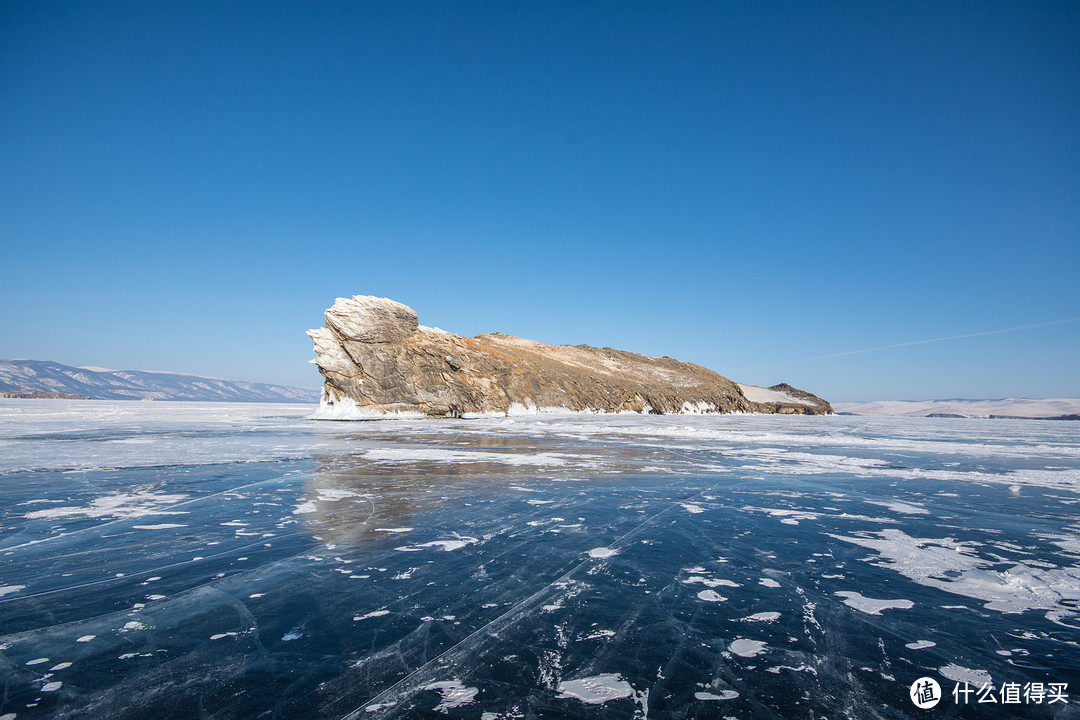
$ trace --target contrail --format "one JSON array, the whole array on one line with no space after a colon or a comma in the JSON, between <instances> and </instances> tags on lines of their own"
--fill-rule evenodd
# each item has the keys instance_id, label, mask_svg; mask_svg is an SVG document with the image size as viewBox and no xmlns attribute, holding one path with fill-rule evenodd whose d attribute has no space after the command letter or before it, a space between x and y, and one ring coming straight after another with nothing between
<instances>
[{"instance_id":1,"label":"contrail","mask_svg":"<svg viewBox=\"0 0 1080 720\"><path fill-rule=\"evenodd\" d=\"M1080 322L1080 316L1074 318L1001 329L912 341L862 349L846 351L779 363L742 368L741 370L781 366L851 355L925 344L1006 333Z\"/></svg>"}]
</instances>

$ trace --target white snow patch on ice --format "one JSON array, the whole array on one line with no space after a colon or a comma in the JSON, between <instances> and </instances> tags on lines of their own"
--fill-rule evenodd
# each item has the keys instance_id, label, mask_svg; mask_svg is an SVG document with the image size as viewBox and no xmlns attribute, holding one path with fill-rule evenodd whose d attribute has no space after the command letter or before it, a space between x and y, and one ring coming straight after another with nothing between
<instances>
[{"instance_id":1,"label":"white snow patch on ice","mask_svg":"<svg viewBox=\"0 0 1080 720\"><path fill-rule=\"evenodd\" d=\"M916 650L924 649L937 646L935 642L923 640L919 640L911 643L908 643L904 646L909 649Z\"/></svg>"},{"instance_id":2,"label":"white snow patch on ice","mask_svg":"<svg viewBox=\"0 0 1080 720\"><path fill-rule=\"evenodd\" d=\"M903 514L924 515L929 514L930 511L924 507L898 501L883 501L867 500L868 503L885 507L897 513Z\"/></svg>"},{"instance_id":3,"label":"white snow patch on ice","mask_svg":"<svg viewBox=\"0 0 1080 720\"><path fill-rule=\"evenodd\" d=\"M871 615L879 615L884 609L911 609L915 603L905 599L877 599L866 597L855 591L837 591L835 595L845 598L844 603L852 608Z\"/></svg>"},{"instance_id":4,"label":"white snow patch on ice","mask_svg":"<svg viewBox=\"0 0 1080 720\"><path fill-rule=\"evenodd\" d=\"M559 698L564 699L572 698L588 704L601 704L612 700L634 696L635 692L631 685L618 674L608 673L576 680L560 682L558 686Z\"/></svg>"},{"instance_id":5,"label":"white snow patch on ice","mask_svg":"<svg viewBox=\"0 0 1080 720\"><path fill-rule=\"evenodd\" d=\"M82 516L94 518L99 517L131 518L160 514L187 514L185 513L165 512L161 508L179 503L187 499L188 495L159 493L148 491L139 491L132 493L120 493L96 498L89 505L80 507L59 507L36 511L25 514L26 519L54 519L66 517Z\"/></svg>"},{"instance_id":6,"label":"white snow patch on ice","mask_svg":"<svg viewBox=\"0 0 1080 720\"><path fill-rule=\"evenodd\" d=\"M454 540L440 540L432 541L411 546L404 546L396 547L394 550L408 552L415 552L432 547L440 547L445 551L452 551L457 550L480 541L475 537L457 536Z\"/></svg>"},{"instance_id":7,"label":"white snow patch on ice","mask_svg":"<svg viewBox=\"0 0 1080 720\"><path fill-rule=\"evenodd\" d=\"M682 581L685 584L690 584L699 583L711 588L723 586L736 588L741 586L741 584L725 579L715 579L694 575Z\"/></svg>"},{"instance_id":8,"label":"white snow patch on ice","mask_svg":"<svg viewBox=\"0 0 1080 720\"><path fill-rule=\"evenodd\" d=\"M747 658L751 658L764 653L767 646L766 642L751 639L739 638L732 642L728 647L731 652L736 655Z\"/></svg>"},{"instance_id":9,"label":"white snow patch on ice","mask_svg":"<svg viewBox=\"0 0 1080 720\"><path fill-rule=\"evenodd\" d=\"M425 690L437 690L441 695L441 702L433 708L436 712L445 713L452 709L472 703L479 691L477 687L466 687L460 680L453 680L433 683L424 687Z\"/></svg>"},{"instance_id":10,"label":"white snow patch on ice","mask_svg":"<svg viewBox=\"0 0 1080 720\"><path fill-rule=\"evenodd\" d=\"M733 690L724 690L717 694L706 692L695 692L695 699L705 701L719 701L730 700L739 697L739 693Z\"/></svg>"},{"instance_id":11,"label":"white snow patch on ice","mask_svg":"<svg viewBox=\"0 0 1080 720\"><path fill-rule=\"evenodd\" d=\"M599 559L611 557L619 552L614 549L606 547L598 547L587 551L590 557Z\"/></svg>"},{"instance_id":12,"label":"white snow patch on ice","mask_svg":"<svg viewBox=\"0 0 1080 720\"><path fill-rule=\"evenodd\" d=\"M768 611L766 612L759 612L743 618L740 620L751 622L775 622L781 615L781 613L774 611Z\"/></svg>"},{"instance_id":13,"label":"white snow patch on ice","mask_svg":"<svg viewBox=\"0 0 1080 720\"><path fill-rule=\"evenodd\" d=\"M601 630L594 632L589 635L584 637L583 639L597 639L607 637L612 637L616 634L614 630Z\"/></svg>"},{"instance_id":14,"label":"white snow patch on ice","mask_svg":"<svg viewBox=\"0 0 1080 720\"><path fill-rule=\"evenodd\" d=\"M25 589L26 585L8 585L4 586L0 586L0 597L9 594L17 592L23 589Z\"/></svg>"},{"instance_id":15,"label":"white snow patch on ice","mask_svg":"<svg viewBox=\"0 0 1080 720\"><path fill-rule=\"evenodd\" d=\"M920 584L955 594L985 601L985 608L1004 613L1020 613L1030 609L1042 609L1064 616L1073 616L1076 612L1065 608L1068 604L1080 601L1080 568L1044 568L1018 564L1001 571L987 569L996 563L975 554L974 544L949 538L918 538L910 536L897 529L888 529L865 536L829 536L877 551L876 565L892 569Z\"/></svg>"},{"instance_id":16,"label":"white snow patch on ice","mask_svg":"<svg viewBox=\"0 0 1080 720\"><path fill-rule=\"evenodd\" d=\"M992 684L992 676L987 671L980 669L973 669L958 665L954 663L952 663L938 669L939 673L948 679L960 683L967 683L979 687L985 684Z\"/></svg>"},{"instance_id":17,"label":"white snow patch on ice","mask_svg":"<svg viewBox=\"0 0 1080 720\"><path fill-rule=\"evenodd\" d=\"M210 640L214 641L228 637L235 637L239 635L239 633L234 631L232 632L220 633L210 636Z\"/></svg>"},{"instance_id":18,"label":"white snow patch on ice","mask_svg":"<svg viewBox=\"0 0 1080 720\"><path fill-rule=\"evenodd\" d=\"M727 598L720 595L713 590L709 589L708 590L704 590L697 593L697 597L701 600L708 602L722 602L727 600Z\"/></svg>"}]
</instances>

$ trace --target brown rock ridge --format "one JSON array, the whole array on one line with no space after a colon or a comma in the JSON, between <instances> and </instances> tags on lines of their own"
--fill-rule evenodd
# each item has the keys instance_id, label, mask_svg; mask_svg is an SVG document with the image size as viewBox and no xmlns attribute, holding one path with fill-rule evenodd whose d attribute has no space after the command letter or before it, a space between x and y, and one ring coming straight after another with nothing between
<instances>
[{"instance_id":1,"label":"brown rock ridge","mask_svg":"<svg viewBox=\"0 0 1080 720\"><path fill-rule=\"evenodd\" d=\"M316 417L344 419L393 416L466 417L483 413L522 414L556 408L576 411L661 413L740 412L803 414L832 414L828 402L784 384L765 389L739 385L704 367L667 358L655 358L608 348L554 345L497 333L468 338L420 325L414 310L393 300L355 295L352 299L340 298L325 312L325 327L308 331L317 354L316 363L325 379L322 405Z\"/></svg>"}]
</instances>

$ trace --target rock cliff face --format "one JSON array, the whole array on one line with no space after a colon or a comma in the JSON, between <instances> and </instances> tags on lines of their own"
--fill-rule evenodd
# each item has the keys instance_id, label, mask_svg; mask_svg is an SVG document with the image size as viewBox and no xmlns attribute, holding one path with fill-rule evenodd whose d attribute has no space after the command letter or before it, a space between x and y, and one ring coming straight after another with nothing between
<instances>
[{"instance_id":1,"label":"rock cliff face","mask_svg":"<svg viewBox=\"0 0 1080 720\"><path fill-rule=\"evenodd\" d=\"M707 368L667 358L654 358L603 347L551 345L498 333L468 338L420 325L413 309L389 299L355 295L352 299L339 298L325 314L325 327L308 331L318 357L314 361L325 379L320 418L350 418L400 416L467 417L485 413L510 414L536 412L549 408L601 412L630 411L648 413L752 412L802 414L832 414L832 409L826 401L786 385L763 388L741 386Z\"/></svg>"}]
</instances>

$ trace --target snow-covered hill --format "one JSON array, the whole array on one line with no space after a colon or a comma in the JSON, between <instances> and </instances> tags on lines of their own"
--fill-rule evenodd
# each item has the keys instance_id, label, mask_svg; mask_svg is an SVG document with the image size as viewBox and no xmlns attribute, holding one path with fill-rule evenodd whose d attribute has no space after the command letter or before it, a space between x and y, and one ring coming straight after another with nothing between
<instances>
[{"instance_id":1,"label":"snow-covered hill","mask_svg":"<svg viewBox=\"0 0 1080 720\"><path fill-rule=\"evenodd\" d=\"M960 399L909 401L837 402L832 404L838 414L922 417L932 416L937 417L947 416L978 418L1002 417L1037 418L1058 418L1080 415L1080 398L1054 398L1046 399L1007 398L986 400Z\"/></svg>"},{"instance_id":2,"label":"snow-covered hill","mask_svg":"<svg viewBox=\"0 0 1080 720\"><path fill-rule=\"evenodd\" d=\"M186 374L73 367L50 361L24 360L0 360L0 393L21 391L54 392L74 394L91 399L139 400L147 398L161 400L234 401L247 402L318 402L320 390L212 378Z\"/></svg>"}]
</instances>

